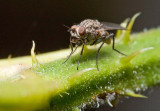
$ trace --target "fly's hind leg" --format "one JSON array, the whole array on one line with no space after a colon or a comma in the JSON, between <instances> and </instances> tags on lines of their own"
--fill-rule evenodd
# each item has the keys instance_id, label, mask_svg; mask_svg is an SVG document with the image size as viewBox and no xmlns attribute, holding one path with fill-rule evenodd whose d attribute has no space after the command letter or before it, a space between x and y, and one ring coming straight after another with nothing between
<instances>
[{"instance_id":1,"label":"fly's hind leg","mask_svg":"<svg viewBox=\"0 0 160 111\"><path fill-rule=\"evenodd\" d=\"M96 63L97 69L99 72L98 62L98 58L99 52L102 47L107 39L114 36L114 34L112 32L111 34L105 37L104 38L103 42L102 43L98 49L96 55Z\"/></svg>"},{"instance_id":2,"label":"fly's hind leg","mask_svg":"<svg viewBox=\"0 0 160 111\"><path fill-rule=\"evenodd\" d=\"M123 53L116 49L115 50L114 44L115 46L115 37L113 35L113 42L112 49L122 55L127 56L127 55Z\"/></svg>"},{"instance_id":3,"label":"fly's hind leg","mask_svg":"<svg viewBox=\"0 0 160 111\"><path fill-rule=\"evenodd\" d=\"M102 43L98 49L96 55L96 61L97 69L99 72L98 62L98 58L99 52L102 46L103 46L107 39L113 37L113 42L112 49L120 54L127 56L127 55L121 52L116 49L115 50L114 44L115 46L115 38L113 33L110 34L104 38L103 42Z\"/></svg>"}]
</instances>

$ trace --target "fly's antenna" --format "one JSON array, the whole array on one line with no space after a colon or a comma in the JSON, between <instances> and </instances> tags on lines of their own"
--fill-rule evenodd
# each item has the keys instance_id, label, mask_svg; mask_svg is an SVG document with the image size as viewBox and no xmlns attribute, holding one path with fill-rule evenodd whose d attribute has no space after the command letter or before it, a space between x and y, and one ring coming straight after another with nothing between
<instances>
[{"instance_id":1,"label":"fly's antenna","mask_svg":"<svg viewBox=\"0 0 160 111\"><path fill-rule=\"evenodd\" d=\"M69 29L70 29L70 27L63 24L63 26Z\"/></svg>"},{"instance_id":2,"label":"fly's antenna","mask_svg":"<svg viewBox=\"0 0 160 111\"><path fill-rule=\"evenodd\" d=\"M67 28L69 29L66 31L70 32L72 29L69 27L65 25L62 25Z\"/></svg>"}]
</instances>

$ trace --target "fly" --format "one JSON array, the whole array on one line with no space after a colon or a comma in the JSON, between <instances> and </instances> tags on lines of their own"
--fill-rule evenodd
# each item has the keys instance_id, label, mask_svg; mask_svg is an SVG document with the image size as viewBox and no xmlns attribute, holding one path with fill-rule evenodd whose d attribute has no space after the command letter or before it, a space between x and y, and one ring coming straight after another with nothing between
<instances>
[{"instance_id":1,"label":"fly","mask_svg":"<svg viewBox=\"0 0 160 111\"><path fill-rule=\"evenodd\" d=\"M112 49L122 55L126 56L125 54L116 49L115 48L115 38L113 33L110 33L107 31L112 30L126 30L126 29L117 24L105 22L100 22L97 20L86 19L79 24L71 26L72 27L68 29L68 33L69 31L71 35L70 40L71 51L70 55L69 55L64 63L67 62L67 61L75 51L76 51L77 47L82 45L82 49L81 50L79 59L77 65L77 71L78 69L79 63L84 49L84 45L95 45L101 42L102 42L100 46L97 51L96 56L96 63L97 69L99 72L98 62L98 58L99 52L102 47L104 44L105 43L109 44L111 43L111 39L112 37L113 41ZM73 46L75 43L75 49Z\"/></svg>"}]
</instances>

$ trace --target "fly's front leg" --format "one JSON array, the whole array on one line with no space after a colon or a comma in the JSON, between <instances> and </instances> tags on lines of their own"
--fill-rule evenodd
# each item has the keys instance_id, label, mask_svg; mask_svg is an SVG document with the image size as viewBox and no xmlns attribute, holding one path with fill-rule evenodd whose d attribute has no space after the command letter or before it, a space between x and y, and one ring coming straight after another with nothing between
<instances>
[{"instance_id":1,"label":"fly's front leg","mask_svg":"<svg viewBox=\"0 0 160 111\"><path fill-rule=\"evenodd\" d=\"M70 38L70 42L71 48L71 52L69 56L67 58L62 64L63 64L68 61L68 60L71 56L76 50L78 46L77 45L74 51L73 50L73 44L71 40L71 36Z\"/></svg>"}]
</instances>

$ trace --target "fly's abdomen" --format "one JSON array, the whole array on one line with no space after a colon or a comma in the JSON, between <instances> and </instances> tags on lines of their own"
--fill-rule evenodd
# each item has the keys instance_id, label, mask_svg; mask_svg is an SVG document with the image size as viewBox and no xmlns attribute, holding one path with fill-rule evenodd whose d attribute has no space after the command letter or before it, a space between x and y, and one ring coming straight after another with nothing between
<instances>
[{"instance_id":1,"label":"fly's abdomen","mask_svg":"<svg viewBox=\"0 0 160 111\"><path fill-rule=\"evenodd\" d=\"M111 39L109 37L105 42L105 43L110 44L111 43Z\"/></svg>"}]
</instances>

